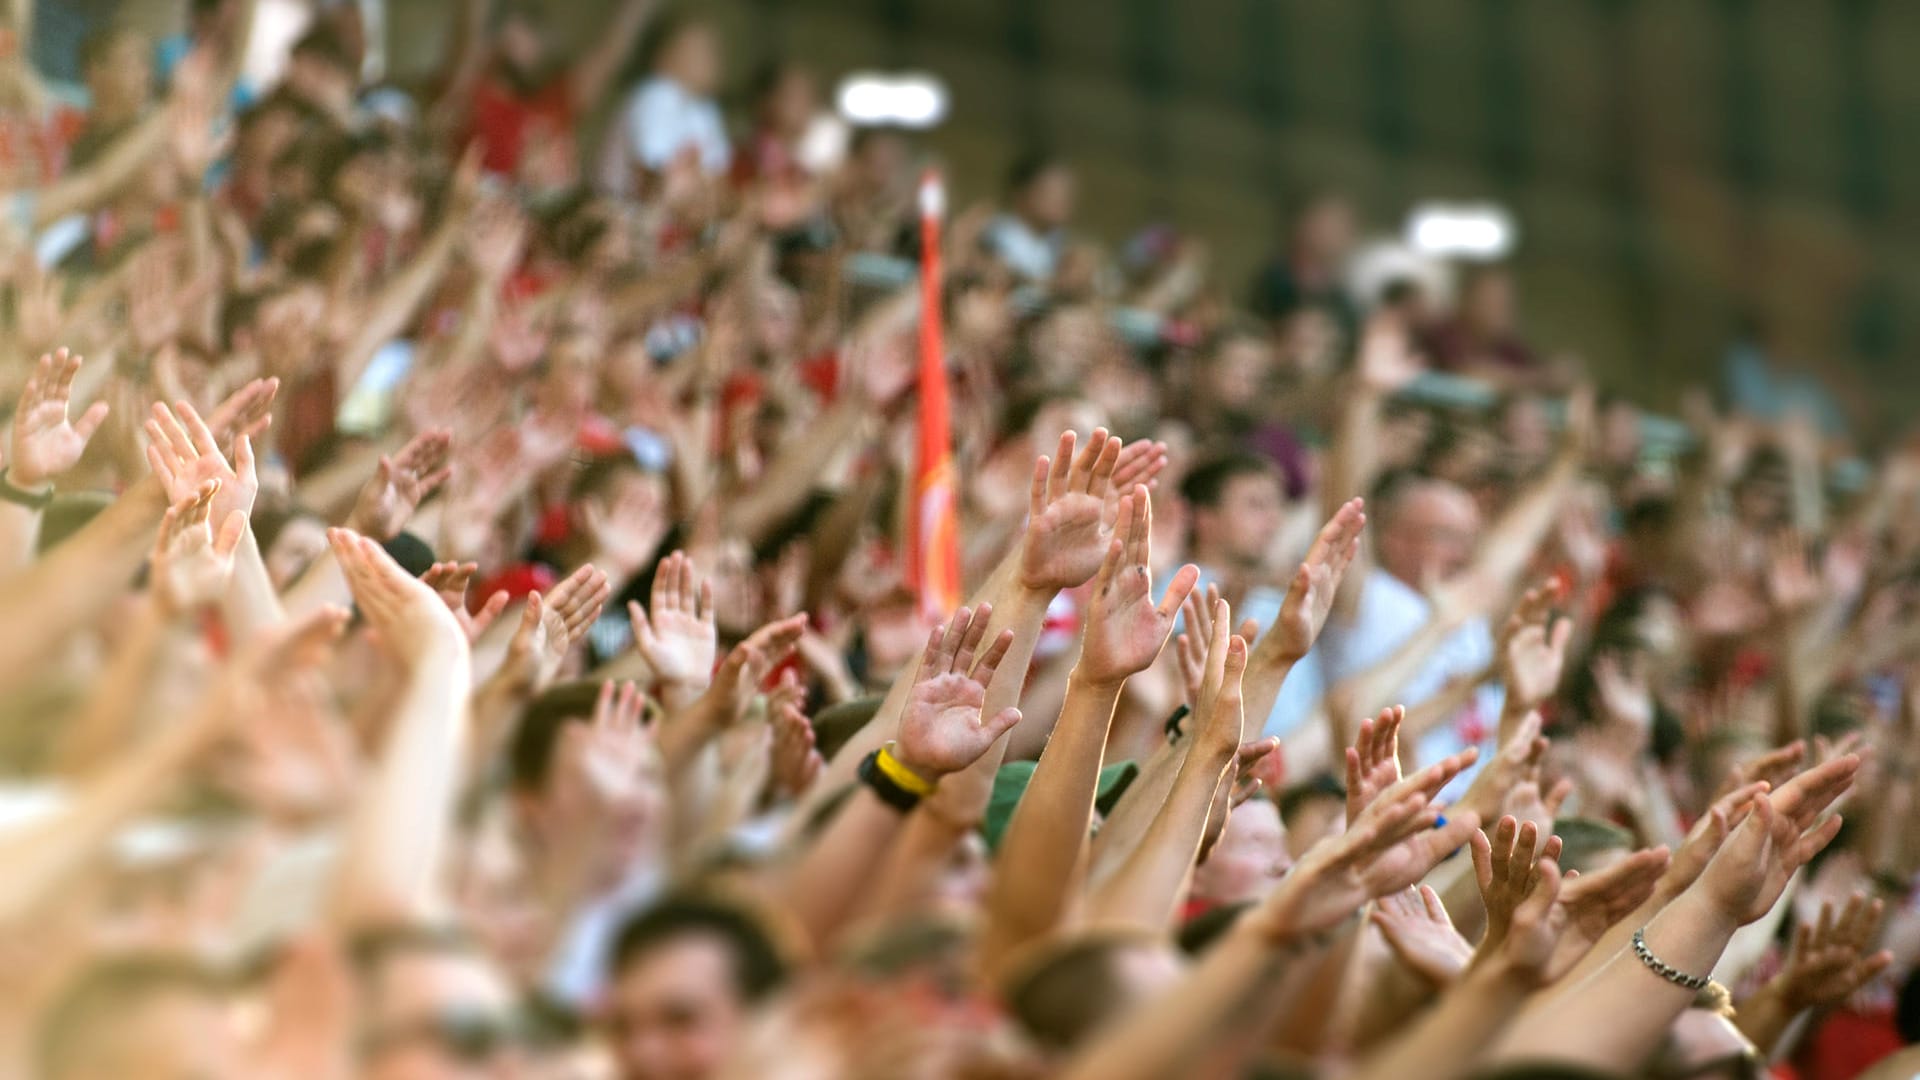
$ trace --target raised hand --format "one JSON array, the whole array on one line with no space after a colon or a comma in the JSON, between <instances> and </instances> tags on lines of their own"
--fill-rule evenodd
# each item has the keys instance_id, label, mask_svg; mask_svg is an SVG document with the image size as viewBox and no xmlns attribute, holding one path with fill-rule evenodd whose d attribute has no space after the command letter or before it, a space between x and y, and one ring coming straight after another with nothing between
<instances>
[{"instance_id":1,"label":"raised hand","mask_svg":"<svg viewBox=\"0 0 1920 1080\"><path fill-rule=\"evenodd\" d=\"M171 505L162 519L150 565L149 578L156 602L168 613L185 613L216 603L225 592L233 573L235 552L248 522L244 514L232 513L221 523L217 536L211 524L211 511L220 483L209 480L187 498Z\"/></svg>"},{"instance_id":2,"label":"raised hand","mask_svg":"<svg viewBox=\"0 0 1920 1080\"><path fill-rule=\"evenodd\" d=\"M1513 716L1538 708L1559 686L1573 626L1571 620L1561 619L1549 630L1555 602L1559 599L1559 585L1551 579L1525 592L1502 628L1497 645L1499 673L1506 695L1506 711Z\"/></svg>"},{"instance_id":3,"label":"raised hand","mask_svg":"<svg viewBox=\"0 0 1920 1080\"><path fill-rule=\"evenodd\" d=\"M1318 638L1330 614L1342 580L1357 554L1366 521L1363 499L1355 498L1343 505L1323 527L1294 576L1272 629L1259 643L1252 662L1271 666L1290 665L1305 656Z\"/></svg>"},{"instance_id":4,"label":"raised hand","mask_svg":"<svg viewBox=\"0 0 1920 1080\"><path fill-rule=\"evenodd\" d=\"M1198 569L1190 564L1178 570L1159 604L1152 602L1149 557L1150 510L1145 488L1139 488L1121 499L1114 537L1099 570L1089 608L1085 637L1078 672L1094 683L1118 683L1150 666L1166 643L1178 611L1197 582Z\"/></svg>"},{"instance_id":5,"label":"raised hand","mask_svg":"<svg viewBox=\"0 0 1920 1080\"><path fill-rule=\"evenodd\" d=\"M234 511L250 516L259 485L250 436L244 430L234 438L232 463L223 455L209 426L203 421L190 402L179 401L175 410L156 402L145 425L150 441L147 450L148 461L171 501L180 501L211 479L221 485L212 512L224 522Z\"/></svg>"},{"instance_id":6,"label":"raised hand","mask_svg":"<svg viewBox=\"0 0 1920 1080\"><path fill-rule=\"evenodd\" d=\"M1478 756L1471 748L1404 779L1381 794L1343 834L1323 840L1307 852L1254 916L1260 929L1277 940L1321 932L1339 924L1368 901L1411 886L1477 831L1479 820L1471 811L1461 812L1440 825L1441 811L1431 803L1434 796Z\"/></svg>"},{"instance_id":7,"label":"raised hand","mask_svg":"<svg viewBox=\"0 0 1920 1080\"><path fill-rule=\"evenodd\" d=\"M470 583L478 568L476 563L435 562L419 579L436 592L460 624L469 641L477 640L495 621L508 604L510 597L505 591L496 591L477 612L469 610L466 594Z\"/></svg>"},{"instance_id":8,"label":"raised hand","mask_svg":"<svg viewBox=\"0 0 1920 1080\"><path fill-rule=\"evenodd\" d=\"M670 525L658 492L652 485L634 484L625 486L610 502L596 496L585 500L580 509L581 524L593 547L596 559L616 569L624 577L637 573L654 557Z\"/></svg>"},{"instance_id":9,"label":"raised hand","mask_svg":"<svg viewBox=\"0 0 1920 1080\"><path fill-rule=\"evenodd\" d=\"M448 479L452 436L445 428L418 433L394 456L382 456L375 474L361 491L347 521L347 527L383 542L391 539L401 531L423 501Z\"/></svg>"},{"instance_id":10,"label":"raised hand","mask_svg":"<svg viewBox=\"0 0 1920 1080\"><path fill-rule=\"evenodd\" d=\"M408 574L375 541L345 529L329 529L328 541L356 602L356 607L379 636L385 648L404 659L416 661L435 648L455 647L464 650L468 640L464 629L435 589Z\"/></svg>"},{"instance_id":11,"label":"raised hand","mask_svg":"<svg viewBox=\"0 0 1920 1080\"><path fill-rule=\"evenodd\" d=\"M1884 902L1861 893L1853 894L1836 918L1831 902L1823 902L1817 921L1797 926L1785 965L1767 988L1794 1010L1826 1008L1842 1004L1893 963L1893 953L1884 950L1869 953L1884 915Z\"/></svg>"},{"instance_id":12,"label":"raised hand","mask_svg":"<svg viewBox=\"0 0 1920 1080\"><path fill-rule=\"evenodd\" d=\"M1532 822L1521 823L1511 816L1500 818L1491 837L1478 830L1469 840L1475 875L1486 911L1487 923L1486 932L1479 947L1483 954L1490 955L1499 948L1508 933L1515 913L1527 896L1533 884L1536 850L1542 859L1557 859L1562 844L1558 837L1549 837L1543 850L1539 845L1539 828Z\"/></svg>"},{"instance_id":13,"label":"raised hand","mask_svg":"<svg viewBox=\"0 0 1920 1080\"><path fill-rule=\"evenodd\" d=\"M1623 661L1618 655L1609 653L1595 659L1592 672L1601 707L1609 721L1636 732L1650 731L1653 720L1654 706L1644 661Z\"/></svg>"},{"instance_id":14,"label":"raised hand","mask_svg":"<svg viewBox=\"0 0 1920 1080\"><path fill-rule=\"evenodd\" d=\"M1209 583L1203 594L1198 590L1190 592L1182 607L1182 618L1185 629L1174 637L1175 653L1181 675L1185 703L1191 709L1197 709L1205 673L1209 644L1213 639L1213 612L1221 597L1217 584ZM1246 619L1236 633L1250 642L1259 632L1254 619Z\"/></svg>"},{"instance_id":15,"label":"raised hand","mask_svg":"<svg viewBox=\"0 0 1920 1080\"><path fill-rule=\"evenodd\" d=\"M824 767L824 759L816 747L815 732L804 711L804 689L790 671L781 684L769 697L769 715L772 727L771 764L769 783L771 790L788 798L800 798L808 792Z\"/></svg>"},{"instance_id":16,"label":"raised hand","mask_svg":"<svg viewBox=\"0 0 1920 1080\"><path fill-rule=\"evenodd\" d=\"M675 551L656 567L650 602L651 613L631 600L627 606L636 649L660 681L696 695L705 689L712 677L717 651L717 636L711 582L700 575L685 551Z\"/></svg>"},{"instance_id":17,"label":"raised hand","mask_svg":"<svg viewBox=\"0 0 1920 1080\"><path fill-rule=\"evenodd\" d=\"M63 348L41 356L23 390L14 417L6 471L6 480L19 489L37 489L77 465L89 441L108 415L109 407L106 402L95 402L76 421L69 417L72 387L83 358Z\"/></svg>"},{"instance_id":18,"label":"raised hand","mask_svg":"<svg viewBox=\"0 0 1920 1080\"><path fill-rule=\"evenodd\" d=\"M960 608L948 623L933 629L899 723L894 755L901 764L928 781L969 767L1022 718L1019 709L1009 706L990 718L983 715L988 685L1013 641L1012 629L1006 630L982 652L980 647L991 618L991 604L982 604L976 609Z\"/></svg>"},{"instance_id":19,"label":"raised hand","mask_svg":"<svg viewBox=\"0 0 1920 1080\"><path fill-rule=\"evenodd\" d=\"M1834 839L1843 823L1837 814L1822 818L1822 814L1849 789L1859 768L1860 758L1850 754L1802 774L1773 794L1755 796L1750 813L1714 854L1694 886L1719 912L1741 926L1763 916L1779 898L1792 874Z\"/></svg>"},{"instance_id":20,"label":"raised hand","mask_svg":"<svg viewBox=\"0 0 1920 1080\"><path fill-rule=\"evenodd\" d=\"M1538 712L1529 711L1521 720L1477 776L1459 801L1460 805L1476 810L1485 819L1495 819L1506 810L1509 797L1521 783L1532 782L1538 786L1541 767L1550 748L1550 741L1541 734L1542 721Z\"/></svg>"},{"instance_id":21,"label":"raised hand","mask_svg":"<svg viewBox=\"0 0 1920 1080\"><path fill-rule=\"evenodd\" d=\"M1556 979L1572 969L1610 928L1637 910L1652 894L1670 859L1666 847L1639 851L1605 869L1587 874L1568 872L1553 917L1562 924L1558 946L1547 971Z\"/></svg>"},{"instance_id":22,"label":"raised hand","mask_svg":"<svg viewBox=\"0 0 1920 1080\"><path fill-rule=\"evenodd\" d=\"M1400 782L1402 777L1398 746L1398 733L1405 716L1404 706L1392 706L1382 710L1378 718L1361 720L1354 745L1346 750L1347 821L1357 821L1368 806L1384 792Z\"/></svg>"},{"instance_id":23,"label":"raised hand","mask_svg":"<svg viewBox=\"0 0 1920 1080\"><path fill-rule=\"evenodd\" d=\"M1196 707L1196 751L1224 761L1236 757L1241 749L1245 723L1242 682L1246 666L1247 644L1244 638L1226 632L1231 613L1224 598L1215 601L1212 638L1207 656L1205 672Z\"/></svg>"},{"instance_id":24,"label":"raised hand","mask_svg":"<svg viewBox=\"0 0 1920 1080\"><path fill-rule=\"evenodd\" d=\"M1110 529L1106 520L1107 497L1122 445L1102 428L1094 431L1084 450L1075 457L1075 433L1063 432L1057 453L1051 460L1044 455L1036 460L1030 494L1028 525L1022 541L1019 571L1023 585L1034 590L1055 590L1078 587L1091 579L1100 567Z\"/></svg>"},{"instance_id":25,"label":"raised hand","mask_svg":"<svg viewBox=\"0 0 1920 1080\"><path fill-rule=\"evenodd\" d=\"M619 791L632 784L643 774L651 749L648 733L643 723L645 698L632 681L616 684L610 680L602 683L590 723L586 728L584 763L597 788L607 791Z\"/></svg>"},{"instance_id":26,"label":"raised hand","mask_svg":"<svg viewBox=\"0 0 1920 1080\"><path fill-rule=\"evenodd\" d=\"M272 406L281 382L277 377L250 380L237 389L212 410L206 421L217 445L229 445L240 436L256 437L268 430L272 420Z\"/></svg>"},{"instance_id":27,"label":"raised hand","mask_svg":"<svg viewBox=\"0 0 1920 1080\"><path fill-rule=\"evenodd\" d=\"M759 627L725 657L702 699L711 701L720 723L724 726L739 719L759 687L771 672L793 654L807 626L807 614L801 613Z\"/></svg>"},{"instance_id":28,"label":"raised hand","mask_svg":"<svg viewBox=\"0 0 1920 1080\"><path fill-rule=\"evenodd\" d=\"M590 628L599 618L611 591L607 575L592 564L583 564L549 591L545 599L546 606L558 614L564 623L569 646L584 640Z\"/></svg>"},{"instance_id":29,"label":"raised hand","mask_svg":"<svg viewBox=\"0 0 1920 1080\"><path fill-rule=\"evenodd\" d=\"M538 694L549 686L560 671L571 643L564 617L535 591L529 594L500 670L514 688L528 695Z\"/></svg>"},{"instance_id":30,"label":"raised hand","mask_svg":"<svg viewBox=\"0 0 1920 1080\"><path fill-rule=\"evenodd\" d=\"M1473 956L1473 947L1456 930L1438 894L1430 886L1420 885L1381 897L1372 912L1371 919L1401 962L1410 970L1437 988L1443 988L1455 982L1466 969Z\"/></svg>"}]
</instances>

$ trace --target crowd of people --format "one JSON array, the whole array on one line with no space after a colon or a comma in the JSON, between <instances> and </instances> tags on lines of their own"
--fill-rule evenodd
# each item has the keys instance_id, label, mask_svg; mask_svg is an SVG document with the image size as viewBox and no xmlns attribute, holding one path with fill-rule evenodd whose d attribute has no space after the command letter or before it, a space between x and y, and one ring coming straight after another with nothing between
<instances>
[{"instance_id":1,"label":"crowd of people","mask_svg":"<svg viewBox=\"0 0 1920 1080\"><path fill-rule=\"evenodd\" d=\"M1198 239L1157 227L1112 252L1076 230L1072 164L1035 154L947 224L939 307L851 272L861 256L917 257L919 138L888 127L823 138L820 74L795 60L768 65L723 109L724 42L697 15L621 0L583 55L556 54L537 6L462 0L452 54L431 83L368 85L359 8L322 5L270 87L243 76L249 0L193 0L183 36L158 43L117 22L94 27L81 51L86 106L50 92L27 59L32 0L8 0L0 40L0 400L11 406L0 454L0 1075L83 1080L255 1077L983 1078L1908 1077L1920 1070L1914 778L1920 763L1920 456L1892 449L1858 490L1828 483L1845 434L1810 410L1689 405L1690 447L1652 454L1635 404L1527 339L1507 268L1354 288L1355 208L1334 192L1296 200L1282 251L1252 284L1217 280ZM917 326L944 324L964 607L931 612L907 540L918 449ZM1404 391L1429 369L1473 377L1498 392L1491 410L1428 406Z\"/></svg>"}]
</instances>

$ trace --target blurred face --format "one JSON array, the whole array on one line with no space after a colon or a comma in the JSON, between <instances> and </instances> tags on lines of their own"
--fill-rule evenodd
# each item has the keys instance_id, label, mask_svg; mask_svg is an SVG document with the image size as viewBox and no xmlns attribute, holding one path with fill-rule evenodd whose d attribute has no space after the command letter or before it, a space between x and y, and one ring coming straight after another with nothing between
<instances>
[{"instance_id":1,"label":"blurred face","mask_svg":"<svg viewBox=\"0 0 1920 1080\"><path fill-rule=\"evenodd\" d=\"M1274 534L1279 530L1284 509L1284 496L1279 478L1271 473L1246 473L1232 477L1226 484L1216 507L1193 507L1196 557L1206 562L1241 567L1257 566L1262 562Z\"/></svg>"},{"instance_id":2,"label":"blurred face","mask_svg":"<svg viewBox=\"0 0 1920 1080\"><path fill-rule=\"evenodd\" d=\"M1311 261L1331 261L1343 259L1353 242L1354 224L1352 209L1344 200L1325 197L1307 208L1298 225L1298 242L1302 255Z\"/></svg>"},{"instance_id":3,"label":"blurred face","mask_svg":"<svg viewBox=\"0 0 1920 1080\"><path fill-rule=\"evenodd\" d=\"M770 128L784 135L797 136L803 132L818 110L817 86L812 73L795 67L786 71L774 86L765 104L765 121Z\"/></svg>"},{"instance_id":4,"label":"blurred face","mask_svg":"<svg viewBox=\"0 0 1920 1080\"><path fill-rule=\"evenodd\" d=\"M1469 323L1484 332L1503 333L1511 330L1514 323L1514 300L1511 279L1503 272L1487 272L1475 278L1461 301L1461 312Z\"/></svg>"},{"instance_id":5,"label":"blurred face","mask_svg":"<svg viewBox=\"0 0 1920 1080\"><path fill-rule=\"evenodd\" d=\"M1208 368L1208 387L1213 404L1230 412L1245 412L1251 410L1260 399L1274 365L1274 351L1266 342L1253 338L1236 338L1222 345Z\"/></svg>"},{"instance_id":6,"label":"blurred face","mask_svg":"<svg viewBox=\"0 0 1920 1080\"><path fill-rule=\"evenodd\" d=\"M720 62L717 38L709 27L700 23L691 23L681 29L663 52L661 70L693 95L710 96L717 90L720 76Z\"/></svg>"},{"instance_id":7,"label":"blurred face","mask_svg":"<svg viewBox=\"0 0 1920 1080\"><path fill-rule=\"evenodd\" d=\"M890 133L882 133L864 139L853 162L853 175L859 179L863 188L875 191L889 190L903 184L909 162L908 146L904 138Z\"/></svg>"},{"instance_id":8,"label":"blurred face","mask_svg":"<svg viewBox=\"0 0 1920 1080\"><path fill-rule=\"evenodd\" d=\"M1416 587L1451 576L1464 568L1472 553L1479 527L1479 511L1469 494L1450 484L1427 482L1404 494L1379 535L1380 565L1403 582Z\"/></svg>"},{"instance_id":9,"label":"blurred face","mask_svg":"<svg viewBox=\"0 0 1920 1080\"><path fill-rule=\"evenodd\" d=\"M87 67L84 75L94 108L101 116L115 120L130 118L141 110L150 99L153 79L148 47L144 39L134 34L121 34L112 41L104 54Z\"/></svg>"},{"instance_id":10,"label":"blurred face","mask_svg":"<svg viewBox=\"0 0 1920 1080\"><path fill-rule=\"evenodd\" d=\"M267 570L276 588L284 589L291 585L326 548L326 523L319 518L300 517L289 520L282 528L264 555Z\"/></svg>"},{"instance_id":11,"label":"blurred face","mask_svg":"<svg viewBox=\"0 0 1920 1080\"><path fill-rule=\"evenodd\" d=\"M724 941L707 934L691 934L660 944L630 961L611 987L610 1014L614 1054L623 1080L701 1080L714 1075L740 1036L747 1011L737 991L731 954Z\"/></svg>"},{"instance_id":12,"label":"blurred face","mask_svg":"<svg viewBox=\"0 0 1920 1080\"><path fill-rule=\"evenodd\" d=\"M1541 399L1533 397L1523 397L1512 402L1501 415L1501 435L1508 452L1524 460L1537 460L1550 452L1552 444L1551 429Z\"/></svg>"},{"instance_id":13,"label":"blurred face","mask_svg":"<svg viewBox=\"0 0 1920 1080\"><path fill-rule=\"evenodd\" d=\"M1291 820L1285 822L1285 833L1290 856L1296 859L1320 840L1345 830L1345 808L1341 800L1330 797L1306 799L1296 806Z\"/></svg>"},{"instance_id":14,"label":"blurred face","mask_svg":"<svg viewBox=\"0 0 1920 1080\"><path fill-rule=\"evenodd\" d=\"M497 41L498 52L502 61L517 74L528 75L539 71L545 62L546 52L544 41L538 29L525 18L512 17L501 26Z\"/></svg>"},{"instance_id":15,"label":"blurred face","mask_svg":"<svg viewBox=\"0 0 1920 1080\"><path fill-rule=\"evenodd\" d=\"M1285 830L1276 807L1269 799L1255 798L1234 809L1228 817L1220 837L1204 862L1195 870L1194 893L1201 898L1223 904L1242 902L1260 896L1293 865Z\"/></svg>"},{"instance_id":16,"label":"blurred face","mask_svg":"<svg viewBox=\"0 0 1920 1080\"><path fill-rule=\"evenodd\" d=\"M1638 457L1641 440L1639 411L1630 403L1619 401L1609 406L1600 419L1599 446L1601 457L1609 464L1628 466Z\"/></svg>"},{"instance_id":17,"label":"blurred face","mask_svg":"<svg viewBox=\"0 0 1920 1080\"><path fill-rule=\"evenodd\" d=\"M369 1040L372 1045L363 1061L363 1074L369 1080L503 1080L519 1075L520 1056L513 1039L512 999L505 981L478 955L470 952L417 950L397 954L383 959L372 1000Z\"/></svg>"},{"instance_id":18,"label":"blurred face","mask_svg":"<svg viewBox=\"0 0 1920 1080\"><path fill-rule=\"evenodd\" d=\"M1072 218L1075 206L1077 185L1072 171L1062 166L1054 166L1038 176L1022 194L1020 210L1029 222L1042 229L1055 229L1065 227Z\"/></svg>"}]
</instances>

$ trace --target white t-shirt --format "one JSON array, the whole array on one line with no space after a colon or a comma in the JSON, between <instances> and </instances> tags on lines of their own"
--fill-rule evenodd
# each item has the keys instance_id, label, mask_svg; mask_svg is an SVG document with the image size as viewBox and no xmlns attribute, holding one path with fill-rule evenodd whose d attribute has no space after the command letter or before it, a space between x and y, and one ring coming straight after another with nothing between
<instances>
[{"instance_id":1,"label":"white t-shirt","mask_svg":"<svg viewBox=\"0 0 1920 1080\"><path fill-rule=\"evenodd\" d=\"M1432 605L1422 593L1377 566L1368 575L1355 618L1350 621L1330 620L1315 648L1322 653L1325 677L1330 685L1383 663L1419 632L1432 617ZM1481 617L1464 623L1441 642L1415 676L1394 695L1394 702L1412 707L1439 693L1452 679L1481 674L1494 660L1495 646L1489 624ZM1416 759L1422 766L1472 745L1481 745L1483 763L1491 752L1504 693L1498 686L1483 686L1461 714L1436 727L1418 741ZM1450 784L1445 796L1463 791L1477 767Z\"/></svg>"},{"instance_id":2,"label":"white t-shirt","mask_svg":"<svg viewBox=\"0 0 1920 1080\"><path fill-rule=\"evenodd\" d=\"M696 147L704 170L709 176L725 173L731 164L731 149L719 107L709 98L695 96L670 79L656 76L643 81L631 92L609 132L601 160L599 179L602 190L612 196L633 196L633 173L636 166L659 171L688 146Z\"/></svg>"}]
</instances>

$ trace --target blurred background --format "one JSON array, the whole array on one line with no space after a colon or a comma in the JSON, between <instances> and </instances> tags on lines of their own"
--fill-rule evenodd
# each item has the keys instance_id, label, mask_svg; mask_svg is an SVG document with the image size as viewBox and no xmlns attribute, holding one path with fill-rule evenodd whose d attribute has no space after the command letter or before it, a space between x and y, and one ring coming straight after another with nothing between
<instances>
[{"instance_id":1,"label":"blurred background","mask_svg":"<svg viewBox=\"0 0 1920 1080\"><path fill-rule=\"evenodd\" d=\"M1911 241L1920 217L1920 140L1897 137L1920 103L1920 72L1908 61L1920 34L1920 5L1873 0L1560 0L1350 0L714 0L698 6L723 30L728 86L742 96L753 71L773 56L800 58L832 83L859 71L927 73L946 88L950 110L923 138L950 170L960 202L998 195L1010 161L1035 146L1059 152L1080 170L1076 230L1117 247L1146 225L1166 224L1207 244L1219 281L1244 282L1280 247L1287 207L1328 188L1352 198L1366 234L1401 235L1414 208L1428 199L1492 203L1511 214L1522 326L1543 351L1574 350L1604 382L1656 407L1672 407L1686 384L1716 379L1730 347L1757 344L1775 365L1818 374L1866 436L1891 434L1920 398L1904 359L1920 342L1920 257ZM449 44L453 5L445 0L368 0L386 78L405 84L434 70ZM42 72L67 74L85 25L118 14L165 33L183 7L165 0L61 0L43 4L33 52ZM544 5L562 52L579 49L611 14L608 0L554 0Z\"/></svg>"}]
</instances>

